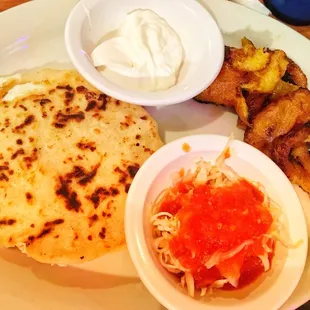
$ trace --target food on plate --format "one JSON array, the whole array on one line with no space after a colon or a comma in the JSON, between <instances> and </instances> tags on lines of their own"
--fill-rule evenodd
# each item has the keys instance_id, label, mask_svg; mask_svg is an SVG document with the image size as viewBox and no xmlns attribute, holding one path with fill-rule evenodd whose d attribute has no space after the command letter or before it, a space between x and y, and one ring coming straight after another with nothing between
<instances>
[{"instance_id":1,"label":"food on plate","mask_svg":"<svg viewBox=\"0 0 310 310\"><path fill-rule=\"evenodd\" d=\"M272 145L271 155L273 159L285 173L293 183L297 184L306 191L310 194L310 158L309 154L310 140L310 122L308 122L291 131L287 134L280 137L276 139Z\"/></svg>"},{"instance_id":2,"label":"food on plate","mask_svg":"<svg viewBox=\"0 0 310 310\"><path fill-rule=\"evenodd\" d=\"M291 59L287 57L284 51L261 48L257 49L250 40L242 38L242 48L226 47L226 53L223 67L217 78L211 86L196 97L195 99L202 102L210 102L226 106L235 110L238 115L238 121L237 126L241 129L245 130L244 141L250 144L263 152L276 162L292 182L300 186L309 193L310 186L307 180L310 172L308 163L310 159L309 152L306 152L309 138L305 137L310 119L310 92L307 88L307 78L299 66ZM303 137L304 141L298 140L296 136Z\"/></svg>"},{"instance_id":3,"label":"food on plate","mask_svg":"<svg viewBox=\"0 0 310 310\"><path fill-rule=\"evenodd\" d=\"M286 71L289 62L284 52L280 50L273 51L261 48L257 50L254 45L250 40L243 38L242 41L242 49L233 48L229 48L226 56L228 62L232 64L233 68L237 70L245 73L243 81L239 86L243 90L244 90L266 94L272 93L278 83L284 75Z\"/></svg>"},{"instance_id":4,"label":"food on plate","mask_svg":"<svg viewBox=\"0 0 310 310\"><path fill-rule=\"evenodd\" d=\"M222 105L234 108L239 116L239 126L245 128L249 126L254 116L267 104L266 100L270 97L277 95L279 91L286 89L288 92L291 88L296 91L296 86L304 88L307 84L307 78L298 65L286 56L285 52L281 50L257 49L251 41L246 38L242 38L242 48L226 47L225 59L223 67L219 75L210 87L194 98L201 102L208 102Z\"/></svg>"},{"instance_id":5,"label":"food on plate","mask_svg":"<svg viewBox=\"0 0 310 310\"><path fill-rule=\"evenodd\" d=\"M274 99L280 96L291 93L292 92L299 89L300 88L298 85L292 84L288 82L281 80L277 85L272 95L271 95L267 98L266 96L265 99ZM262 108L257 111L258 112L263 109ZM266 104L267 106L267 101Z\"/></svg>"},{"instance_id":6,"label":"food on plate","mask_svg":"<svg viewBox=\"0 0 310 310\"><path fill-rule=\"evenodd\" d=\"M283 51L276 50L268 53L271 54L269 63L266 67L260 70L256 71L247 71L246 81L240 85L242 89L244 89L248 91L261 93L266 94L271 94L275 89L277 85L285 74L288 62L286 55Z\"/></svg>"},{"instance_id":7,"label":"food on plate","mask_svg":"<svg viewBox=\"0 0 310 310\"><path fill-rule=\"evenodd\" d=\"M180 70L182 66L184 54L181 40L178 35L165 20L149 9L138 9L127 14L125 19L118 30L106 35L98 46L93 51L91 55L94 65L106 78L115 83L131 89L147 91L157 91L167 89L171 87L177 83Z\"/></svg>"},{"instance_id":8,"label":"food on plate","mask_svg":"<svg viewBox=\"0 0 310 310\"><path fill-rule=\"evenodd\" d=\"M306 89L300 89L278 97L274 100L270 100L268 105L255 116L250 127L245 130L244 141L250 144L270 156L273 148L273 141L278 137L288 134L293 129L310 121L310 92Z\"/></svg>"},{"instance_id":9,"label":"food on plate","mask_svg":"<svg viewBox=\"0 0 310 310\"><path fill-rule=\"evenodd\" d=\"M268 65L272 57L271 53L267 51L262 48L256 49L254 45L249 39L243 38L242 41L242 48L239 49L235 48L230 48L228 52L228 57L230 58L230 62L234 68L238 70L247 72L248 71L252 72L255 71L259 71L265 69Z\"/></svg>"},{"instance_id":10,"label":"food on plate","mask_svg":"<svg viewBox=\"0 0 310 310\"><path fill-rule=\"evenodd\" d=\"M284 81L297 85L303 88L307 88L307 83L308 83L306 75L305 75L301 69L295 62L290 59L288 59L289 61L289 63L287 67L287 70L283 78Z\"/></svg>"},{"instance_id":11,"label":"food on plate","mask_svg":"<svg viewBox=\"0 0 310 310\"><path fill-rule=\"evenodd\" d=\"M54 264L80 263L94 259L108 252L124 246L125 240L123 223L125 202L132 179L145 160L162 145L158 132L156 123L143 108L110 98L90 85L75 71L62 71L45 69L22 74L9 78L1 79L0 122L0 245L4 247L17 247L29 256L40 262Z\"/></svg>"},{"instance_id":12,"label":"food on plate","mask_svg":"<svg viewBox=\"0 0 310 310\"><path fill-rule=\"evenodd\" d=\"M196 100L202 102L209 102L218 104L233 108L239 111L241 120L245 123L249 122L248 121L248 113L246 103L241 90L240 85L243 81L244 77L244 73L239 71L235 70L230 63L224 62L222 69L219 74L216 80L205 90L202 93L195 97Z\"/></svg>"},{"instance_id":13,"label":"food on plate","mask_svg":"<svg viewBox=\"0 0 310 310\"><path fill-rule=\"evenodd\" d=\"M255 92L252 93L252 92L243 91L243 95L244 95L246 101L246 105L248 110L248 122L251 123L253 119L258 112L261 111L265 104L267 99L268 95Z\"/></svg>"},{"instance_id":14,"label":"food on plate","mask_svg":"<svg viewBox=\"0 0 310 310\"><path fill-rule=\"evenodd\" d=\"M230 157L230 150L227 146L214 164L201 160L197 162L195 168L187 171L181 169L178 176L174 181L171 187L163 191L154 203L151 221L153 232L153 245L159 260L166 270L178 277L182 287L187 289L189 296L194 297L197 291L204 295L214 289L233 290L242 288L254 282L266 272L270 270L275 253L277 241L284 229L280 220L280 209L270 198L266 193L263 186L239 176L233 169L225 164L225 160Z\"/></svg>"},{"instance_id":15,"label":"food on plate","mask_svg":"<svg viewBox=\"0 0 310 310\"><path fill-rule=\"evenodd\" d=\"M310 134L309 128L310 118L310 91L307 89L299 88L270 100L267 106L261 111L257 115L253 120L251 127L246 128L244 137L244 141L259 149L271 158L284 172L291 181L310 193L310 186L309 182L310 172L309 140Z\"/></svg>"}]
</instances>

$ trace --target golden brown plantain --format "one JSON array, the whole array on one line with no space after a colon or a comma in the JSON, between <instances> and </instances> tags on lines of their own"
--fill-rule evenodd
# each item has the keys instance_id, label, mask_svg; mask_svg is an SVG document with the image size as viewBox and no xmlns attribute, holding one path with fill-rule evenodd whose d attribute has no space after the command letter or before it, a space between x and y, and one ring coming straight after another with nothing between
<instances>
[{"instance_id":1,"label":"golden brown plantain","mask_svg":"<svg viewBox=\"0 0 310 310\"><path fill-rule=\"evenodd\" d=\"M240 85L244 78L244 73L240 71L234 69L228 62L224 62L224 64L216 80L205 90L202 93L195 97L195 100L202 102L219 104L228 107L235 108L238 114L244 123L248 123L248 115L246 103L241 90Z\"/></svg>"},{"instance_id":2,"label":"golden brown plantain","mask_svg":"<svg viewBox=\"0 0 310 310\"><path fill-rule=\"evenodd\" d=\"M302 187L305 191L310 192L310 157L308 148L310 144L306 141L310 134L310 123L307 123L299 128L298 128L291 131L287 134L283 136L278 138L274 141L271 155L276 164L280 167L290 180L292 182Z\"/></svg>"},{"instance_id":3,"label":"golden brown plantain","mask_svg":"<svg viewBox=\"0 0 310 310\"><path fill-rule=\"evenodd\" d=\"M245 128L250 125L252 120L255 116L264 106L268 104L268 95L274 96L296 90L296 86L286 83L281 80L287 70L289 60L284 52L279 50L273 51L266 49L256 49L254 45L249 39L242 38L242 48L225 47L225 58L222 70L214 82L204 91L195 98L197 101L222 105L234 108L239 117L238 128ZM294 63L290 62L292 68Z\"/></svg>"},{"instance_id":4,"label":"golden brown plantain","mask_svg":"<svg viewBox=\"0 0 310 310\"><path fill-rule=\"evenodd\" d=\"M283 80L292 84L299 86L303 88L307 88L308 81L306 76L298 65L292 60L288 58L289 64L288 64L286 72L284 76L283 75Z\"/></svg>"},{"instance_id":5,"label":"golden brown plantain","mask_svg":"<svg viewBox=\"0 0 310 310\"><path fill-rule=\"evenodd\" d=\"M307 78L298 65L286 56L283 50L257 49L250 40L242 38L242 48L226 47L224 64L220 73L211 86L194 99L203 102L211 102L235 109L238 116L237 127L245 130L244 141L262 151L276 162L291 180L310 193L310 158L309 154L310 140L310 92L307 88Z\"/></svg>"},{"instance_id":6,"label":"golden brown plantain","mask_svg":"<svg viewBox=\"0 0 310 310\"><path fill-rule=\"evenodd\" d=\"M300 88L299 86L292 84L288 82L286 82L282 80L280 80L280 81L277 85L272 95L271 94L271 99L275 99L278 97L289 93L295 91Z\"/></svg>"},{"instance_id":7,"label":"golden brown plantain","mask_svg":"<svg viewBox=\"0 0 310 310\"><path fill-rule=\"evenodd\" d=\"M244 73L238 71L233 69L233 68L229 63L225 62L216 80L205 90L197 96L195 98L197 101L214 103L222 105L229 107L234 107L237 102L244 99L241 92L240 88L240 84L244 79Z\"/></svg>"},{"instance_id":8,"label":"golden brown plantain","mask_svg":"<svg viewBox=\"0 0 310 310\"><path fill-rule=\"evenodd\" d=\"M247 107L248 115L248 121L250 125L252 121L255 116L264 108L267 103L268 95L264 94L256 93L249 93L245 91L243 91L243 95L245 98ZM238 115L237 127L240 129L245 130L249 126L243 122L239 116Z\"/></svg>"},{"instance_id":9,"label":"golden brown plantain","mask_svg":"<svg viewBox=\"0 0 310 310\"><path fill-rule=\"evenodd\" d=\"M249 93L244 91L243 93L246 100L246 102L248 109L248 114L249 122L251 123L254 118L264 107L267 101L268 95L266 94L256 93L258 92Z\"/></svg>"},{"instance_id":10,"label":"golden brown plantain","mask_svg":"<svg viewBox=\"0 0 310 310\"><path fill-rule=\"evenodd\" d=\"M254 45L251 41L244 37L241 42L242 42L242 49L231 49L228 58L228 60L235 69L242 71L259 71L265 69L268 65L271 59L272 52L265 51L264 48L256 49Z\"/></svg>"},{"instance_id":11,"label":"golden brown plantain","mask_svg":"<svg viewBox=\"0 0 310 310\"><path fill-rule=\"evenodd\" d=\"M255 116L250 127L245 130L244 141L262 151L269 156L271 151L273 141L278 137L286 134L297 125L306 123L310 121L310 91L306 89L298 89L298 90L282 96L270 101L269 105Z\"/></svg>"},{"instance_id":12,"label":"golden brown plantain","mask_svg":"<svg viewBox=\"0 0 310 310\"><path fill-rule=\"evenodd\" d=\"M271 58L269 63L267 67L262 70L258 71L252 71L248 72L247 76L247 80L240 86L244 89L250 92L257 92L267 94L271 94L274 90L281 79L285 74L288 63L288 61L285 53L282 51L277 50L277 51L272 52Z\"/></svg>"}]
</instances>

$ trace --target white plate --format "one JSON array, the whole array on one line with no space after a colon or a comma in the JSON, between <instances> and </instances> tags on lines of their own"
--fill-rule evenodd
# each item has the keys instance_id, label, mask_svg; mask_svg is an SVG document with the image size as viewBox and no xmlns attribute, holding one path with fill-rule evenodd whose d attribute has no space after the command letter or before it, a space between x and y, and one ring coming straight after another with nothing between
<instances>
[{"instance_id":1,"label":"white plate","mask_svg":"<svg viewBox=\"0 0 310 310\"><path fill-rule=\"evenodd\" d=\"M0 270L2 281L0 281L0 305L8 310L21 308L25 310L57 309L72 310L100 310L104 309L113 310L133 309L142 310L164 310L147 291L141 283L126 252L112 254L82 266L69 268L51 267L36 263L14 250L0 249ZM63 37L65 21L71 9L78 0L42 0L30 2L0 14L1 39L0 44L0 75L11 74L18 71L40 67L71 68L66 51ZM242 36L246 35L258 45L284 49L288 55L300 65L310 80L310 68L308 60L310 53L310 44L308 40L282 24L241 6L222 0L203 0L218 22L225 35L226 44L238 45ZM190 101L181 105L158 109L154 108L148 109L158 121L163 136L167 142L189 134L206 133L229 135L233 130L237 138L243 139L243 132L236 129L236 115L214 105L203 105ZM308 257L307 265L300 284L286 304L281 310L295 309L310 299L310 258ZM308 195L298 189L298 194L302 199L310 231L310 204Z\"/></svg>"}]
</instances>

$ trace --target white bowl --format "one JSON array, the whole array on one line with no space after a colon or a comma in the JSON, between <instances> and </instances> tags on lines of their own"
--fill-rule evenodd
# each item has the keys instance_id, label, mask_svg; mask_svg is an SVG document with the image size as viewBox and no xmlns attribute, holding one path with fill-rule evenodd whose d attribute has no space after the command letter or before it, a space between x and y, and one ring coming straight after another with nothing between
<instances>
[{"instance_id":1,"label":"white bowl","mask_svg":"<svg viewBox=\"0 0 310 310\"><path fill-rule=\"evenodd\" d=\"M225 293L218 291L216 297L204 302L190 298L177 287L176 279L159 264L151 245L152 238L150 220L152 203L161 191L171 185L171 175L181 168L190 168L195 160L201 157L205 160L212 161L221 153L227 142L227 137L212 135L196 135L182 138L164 146L150 157L138 172L131 186L127 200L125 219L125 225L126 239L130 255L141 279L150 292L157 300L170 310L209 310L213 309L258 310L264 309L273 310L279 309L291 295L298 283L303 271L307 254L307 232L305 220L302 208L298 198L290 182L279 168L265 155L248 144L235 140L231 142L232 156L227 163L242 176L250 180L257 181L264 185L269 196L281 206L284 215L288 221L287 230L293 242L304 241L298 248L286 250L286 256L281 256L282 252L278 246L272 269L255 283L247 288L236 292ZM186 154L182 149L183 143L188 143L192 150Z\"/></svg>"},{"instance_id":2,"label":"white bowl","mask_svg":"<svg viewBox=\"0 0 310 310\"><path fill-rule=\"evenodd\" d=\"M224 57L224 45L221 33L215 21L206 9L195 0L85 0L81 0L73 9L67 21L65 32L65 41L68 53L75 67L85 79L101 91L117 99L140 105L155 106L179 103L192 98L208 87L216 78L222 66ZM179 82L174 86L164 91L150 92L129 90L113 83L102 76L93 65L89 56L104 35L118 28L128 12L139 8L152 10L165 19L170 26L176 31L181 38L185 54L185 60L180 75Z\"/></svg>"}]
</instances>

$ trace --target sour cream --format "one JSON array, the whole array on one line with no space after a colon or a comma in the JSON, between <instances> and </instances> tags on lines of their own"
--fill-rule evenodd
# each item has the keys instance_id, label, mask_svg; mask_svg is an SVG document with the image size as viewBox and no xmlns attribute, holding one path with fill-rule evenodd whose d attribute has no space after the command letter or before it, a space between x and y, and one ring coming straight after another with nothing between
<instances>
[{"instance_id":1,"label":"sour cream","mask_svg":"<svg viewBox=\"0 0 310 310\"><path fill-rule=\"evenodd\" d=\"M96 47L91 55L94 66L109 80L124 87L135 90L152 91L157 91L167 89L171 87L177 83L180 70L182 66L184 54L181 41L177 33L168 25L166 21L151 10L138 9L128 14L125 20L117 31L112 32L103 38L103 42Z\"/></svg>"}]
</instances>

